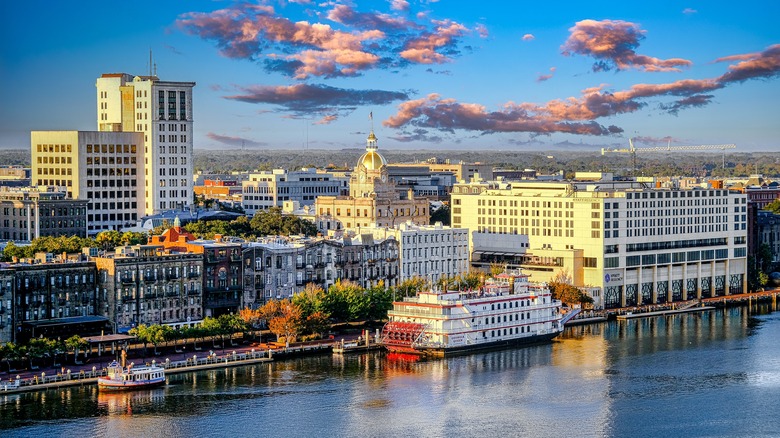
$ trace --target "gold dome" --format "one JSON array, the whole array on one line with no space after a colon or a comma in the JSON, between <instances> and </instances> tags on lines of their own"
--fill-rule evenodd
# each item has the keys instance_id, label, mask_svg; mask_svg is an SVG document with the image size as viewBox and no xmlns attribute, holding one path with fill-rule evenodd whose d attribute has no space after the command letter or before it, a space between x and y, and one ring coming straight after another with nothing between
<instances>
[{"instance_id":1,"label":"gold dome","mask_svg":"<svg viewBox=\"0 0 780 438\"><path fill-rule=\"evenodd\" d=\"M363 166L368 170L380 170L382 167L388 165L385 159L380 153L375 150L367 150L360 158L358 161L358 167Z\"/></svg>"}]
</instances>

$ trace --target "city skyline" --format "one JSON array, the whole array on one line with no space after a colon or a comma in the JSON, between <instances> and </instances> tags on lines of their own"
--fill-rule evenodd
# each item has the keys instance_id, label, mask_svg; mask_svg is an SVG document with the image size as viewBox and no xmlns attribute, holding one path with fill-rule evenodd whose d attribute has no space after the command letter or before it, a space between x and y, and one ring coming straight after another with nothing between
<instances>
[{"instance_id":1,"label":"city skyline","mask_svg":"<svg viewBox=\"0 0 780 438\"><path fill-rule=\"evenodd\" d=\"M195 82L194 147L198 149L335 149L361 147L372 125L383 149L592 149L608 146L627 146L627 137L636 137L639 145L736 143L740 152L777 150L780 59L780 32L774 24L780 5L749 1L736 9L722 1L648 5L602 2L592 5L535 4L527 9L512 3L489 3L472 12L469 1L418 2L399 0L366 4L298 2L137 2L127 11L88 0L76 10L66 3L16 2L2 5L4 45L0 73L6 81L1 97L0 148L28 149L31 130L96 130L96 79L105 72L147 75L156 71L161 80ZM23 17L35 18L33 26Z\"/></svg>"}]
</instances>

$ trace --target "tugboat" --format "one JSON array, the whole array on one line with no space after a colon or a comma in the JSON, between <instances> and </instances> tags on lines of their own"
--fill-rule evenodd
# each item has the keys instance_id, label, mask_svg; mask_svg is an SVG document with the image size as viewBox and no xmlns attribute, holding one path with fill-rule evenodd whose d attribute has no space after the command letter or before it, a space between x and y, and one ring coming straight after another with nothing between
<instances>
[{"instance_id":1,"label":"tugboat","mask_svg":"<svg viewBox=\"0 0 780 438\"><path fill-rule=\"evenodd\" d=\"M408 353L429 356L441 356L475 350L497 348L514 345L526 345L550 341L562 332L564 320L560 311L561 302L553 299L547 285L529 283L528 276L516 271L500 274L487 284L476 290L462 291L446 291L432 290L419 292L417 296L393 303L393 309L388 312L389 321L383 328L380 342L389 351L395 353Z\"/></svg>"},{"instance_id":2,"label":"tugboat","mask_svg":"<svg viewBox=\"0 0 780 438\"><path fill-rule=\"evenodd\" d=\"M122 355L122 364L116 361L111 362L107 368L107 376L98 378L98 388L104 390L125 390L150 387L165 384L165 369L159 366L144 366L134 367L132 362L126 367L124 366L126 354L123 350Z\"/></svg>"}]
</instances>

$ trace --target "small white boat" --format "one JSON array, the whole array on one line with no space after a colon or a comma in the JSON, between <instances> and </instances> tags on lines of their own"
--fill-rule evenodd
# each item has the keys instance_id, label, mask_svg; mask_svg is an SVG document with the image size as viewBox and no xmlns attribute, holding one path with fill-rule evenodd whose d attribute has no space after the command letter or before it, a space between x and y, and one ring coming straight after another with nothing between
<instances>
[{"instance_id":1,"label":"small white boat","mask_svg":"<svg viewBox=\"0 0 780 438\"><path fill-rule=\"evenodd\" d=\"M165 369L159 366L144 366L134 367L132 363L126 368L122 367L118 362L114 361L107 367L107 376L98 378L98 388L108 390L123 390L149 387L164 384L165 382Z\"/></svg>"}]
</instances>

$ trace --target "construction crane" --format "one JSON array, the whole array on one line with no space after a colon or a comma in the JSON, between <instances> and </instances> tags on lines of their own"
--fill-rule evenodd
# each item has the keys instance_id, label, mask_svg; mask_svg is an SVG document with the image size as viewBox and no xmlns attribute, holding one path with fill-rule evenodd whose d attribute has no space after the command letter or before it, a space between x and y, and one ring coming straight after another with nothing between
<instances>
[{"instance_id":1,"label":"construction crane","mask_svg":"<svg viewBox=\"0 0 780 438\"><path fill-rule=\"evenodd\" d=\"M704 145L672 146L670 140L667 146L640 148L636 148L633 143L633 139L629 137L629 148L601 148L601 155L605 155L608 153L630 153L632 156L633 171L636 172L636 154L639 152L643 153L648 152L680 151L687 150L723 150L723 161L722 165L725 169L725 149L736 149L736 144Z\"/></svg>"}]
</instances>

